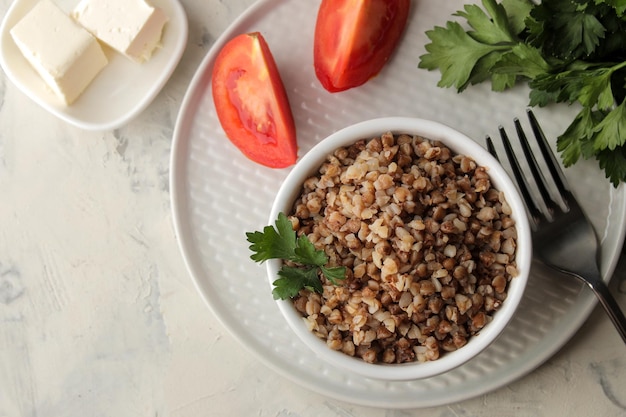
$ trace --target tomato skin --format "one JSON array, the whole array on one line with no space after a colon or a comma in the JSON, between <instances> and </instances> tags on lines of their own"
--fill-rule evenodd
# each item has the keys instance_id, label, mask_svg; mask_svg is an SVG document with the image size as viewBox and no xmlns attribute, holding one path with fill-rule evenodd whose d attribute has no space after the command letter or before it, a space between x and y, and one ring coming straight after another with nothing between
<instances>
[{"instance_id":1,"label":"tomato skin","mask_svg":"<svg viewBox=\"0 0 626 417\"><path fill-rule=\"evenodd\" d=\"M411 0L323 0L318 11L314 39L314 66L317 77L325 89L331 92L343 91L363 84L380 72L399 42L407 22Z\"/></svg>"},{"instance_id":2,"label":"tomato skin","mask_svg":"<svg viewBox=\"0 0 626 417\"><path fill-rule=\"evenodd\" d=\"M288 98L276 64L266 41L259 32L237 35L223 47L216 58L212 74L212 93L218 119L228 138L246 157L260 164L273 168L283 168L294 164L297 158L296 129Z\"/></svg>"}]
</instances>

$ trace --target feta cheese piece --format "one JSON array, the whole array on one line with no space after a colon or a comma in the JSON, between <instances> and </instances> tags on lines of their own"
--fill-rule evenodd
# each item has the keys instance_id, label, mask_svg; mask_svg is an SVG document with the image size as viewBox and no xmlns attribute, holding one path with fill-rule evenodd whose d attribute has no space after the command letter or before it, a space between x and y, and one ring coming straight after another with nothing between
<instances>
[{"instance_id":1,"label":"feta cheese piece","mask_svg":"<svg viewBox=\"0 0 626 417\"><path fill-rule=\"evenodd\" d=\"M54 3L50 0L40 0L10 31L13 39L24 56L59 98L67 105L75 101L96 76L107 64L108 60L96 38L75 22Z\"/></svg>"},{"instance_id":2,"label":"feta cheese piece","mask_svg":"<svg viewBox=\"0 0 626 417\"><path fill-rule=\"evenodd\" d=\"M150 58L154 50L160 43L164 25L169 20L164 11L160 8L152 6L144 0L81 0L72 13L73 18L82 25L101 41L135 61L142 62Z\"/></svg>"}]
</instances>

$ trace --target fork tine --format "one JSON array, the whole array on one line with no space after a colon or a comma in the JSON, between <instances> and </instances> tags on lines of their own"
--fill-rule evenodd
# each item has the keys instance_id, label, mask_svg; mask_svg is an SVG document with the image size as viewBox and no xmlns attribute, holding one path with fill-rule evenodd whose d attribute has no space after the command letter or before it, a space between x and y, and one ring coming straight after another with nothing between
<instances>
[{"instance_id":1,"label":"fork tine","mask_svg":"<svg viewBox=\"0 0 626 417\"><path fill-rule=\"evenodd\" d=\"M487 135L486 138L487 148L489 153L499 162L501 162L498 156L496 149L490 136Z\"/></svg>"},{"instance_id":2,"label":"fork tine","mask_svg":"<svg viewBox=\"0 0 626 417\"><path fill-rule=\"evenodd\" d=\"M528 140L519 120L520 119L514 118L514 123L521 146L538 189L542 199L545 204L547 209L551 216L553 215L554 211L558 206L554 201L549 191L548 190L546 180L542 172L539 168L537 160L528 142Z\"/></svg>"},{"instance_id":3,"label":"fork tine","mask_svg":"<svg viewBox=\"0 0 626 417\"><path fill-rule=\"evenodd\" d=\"M549 146L546 138L534 114L531 109L527 109L527 114L532 130L551 175L556 186L565 204L569 207L569 202L570 190L564 175L556 158Z\"/></svg>"},{"instance_id":4,"label":"fork tine","mask_svg":"<svg viewBox=\"0 0 626 417\"><path fill-rule=\"evenodd\" d=\"M529 186L526 178L523 174L518 160L516 157L507 134L504 128L500 125L499 131L504 148L519 189L528 211L532 219L536 224L544 217L533 199L529 190ZM495 149L492 142L490 146L491 139L488 137L487 143L489 147L493 148L493 152L495 153Z\"/></svg>"}]
</instances>

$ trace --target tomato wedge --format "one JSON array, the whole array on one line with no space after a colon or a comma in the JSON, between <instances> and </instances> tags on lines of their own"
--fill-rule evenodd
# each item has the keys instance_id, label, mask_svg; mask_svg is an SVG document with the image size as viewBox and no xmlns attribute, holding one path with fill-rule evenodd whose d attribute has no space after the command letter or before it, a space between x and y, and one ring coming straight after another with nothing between
<instances>
[{"instance_id":1,"label":"tomato wedge","mask_svg":"<svg viewBox=\"0 0 626 417\"><path fill-rule=\"evenodd\" d=\"M408 20L410 0L323 0L318 11L314 40L314 64L317 77L326 90L332 92L343 91L363 84L379 73L397 46Z\"/></svg>"},{"instance_id":2,"label":"tomato wedge","mask_svg":"<svg viewBox=\"0 0 626 417\"><path fill-rule=\"evenodd\" d=\"M253 161L272 168L283 168L294 164L297 158L297 149L295 125L287 95L276 64L266 41L259 32L237 35L225 45L217 56L212 73L212 94L218 118L228 138L243 154Z\"/></svg>"}]
</instances>

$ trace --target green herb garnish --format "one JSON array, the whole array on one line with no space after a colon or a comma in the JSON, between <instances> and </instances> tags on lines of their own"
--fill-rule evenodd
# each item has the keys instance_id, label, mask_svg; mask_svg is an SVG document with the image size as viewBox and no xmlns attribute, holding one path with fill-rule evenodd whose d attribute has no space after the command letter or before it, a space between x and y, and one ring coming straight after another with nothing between
<instances>
[{"instance_id":1,"label":"green herb garnish","mask_svg":"<svg viewBox=\"0 0 626 417\"><path fill-rule=\"evenodd\" d=\"M319 275L319 271L334 285L345 278L345 267L327 267L328 257L323 250L317 250L306 235L297 236L288 217L283 213L279 213L275 224L276 228L269 226L264 227L263 231L250 232L246 233L247 241L251 243L249 248L254 253L250 256L253 261L261 263L269 259L279 259L293 263L293 266L284 264L278 272L279 278L273 282L274 288L272 292L274 299L286 299L295 297L301 289L305 288L320 293L324 292Z\"/></svg>"},{"instance_id":2,"label":"green herb garnish","mask_svg":"<svg viewBox=\"0 0 626 417\"><path fill-rule=\"evenodd\" d=\"M582 109L568 128L557 139L557 147L565 166L571 166L581 158L588 159L595 158L614 186L626 179L626 1L619 0L544 0L537 5L529 0L482 0L482 5L468 4L454 15L465 19L470 28L466 30L459 22L449 21L445 27L436 27L426 33L431 42L426 47L427 53L420 57L419 67L430 70L440 69L441 77L438 85L442 87L455 87L460 93L470 85L490 81L493 91L503 91L523 80L528 81L530 89L529 106L545 106L551 103L579 103Z\"/></svg>"}]
</instances>

